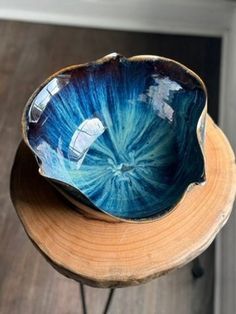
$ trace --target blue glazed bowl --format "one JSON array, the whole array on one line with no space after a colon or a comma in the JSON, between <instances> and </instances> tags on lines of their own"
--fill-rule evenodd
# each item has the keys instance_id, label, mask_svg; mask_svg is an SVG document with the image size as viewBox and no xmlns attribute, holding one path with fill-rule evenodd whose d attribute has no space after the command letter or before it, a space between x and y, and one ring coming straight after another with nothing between
<instances>
[{"instance_id":1,"label":"blue glazed bowl","mask_svg":"<svg viewBox=\"0 0 236 314\"><path fill-rule=\"evenodd\" d=\"M172 60L156 56L136 56L128 59L115 53L91 63L68 67L53 75L36 90L29 100L23 114L23 131L24 139L37 158L40 174L54 182L68 197L85 202L92 210L104 212L117 218L133 221L147 220L157 218L173 209L192 185L204 183L205 179L204 156L203 152L207 96L205 86L199 77L186 67Z\"/></svg>"}]
</instances>

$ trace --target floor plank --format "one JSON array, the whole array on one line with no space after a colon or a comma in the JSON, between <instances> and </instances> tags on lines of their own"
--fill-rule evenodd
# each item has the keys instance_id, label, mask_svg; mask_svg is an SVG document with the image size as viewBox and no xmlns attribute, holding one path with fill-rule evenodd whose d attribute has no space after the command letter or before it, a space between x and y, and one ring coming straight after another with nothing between
<instances>
[{"instance_id":1,"label":"floor plank","mask_svg":"<svg viewBox=\"0 0 236 314\"><path fill-rule=\"evenodd\" d=\"M1 203L0 224L0 314L54 314L58 313L67 314L81 313L81 304L78 284L58 274L39 254L27 238L11 204L8 190L10 171L17 145L21 138L20 122L22 110L27 99L34 89L50 74L67 65L85 62L100 57L113 51L117 51L127 56L144 53L165 55L183 62L199 72L207 80L211 97L210 110L213 116L217 117L218 108L214 105L218 102L217 88L218 84L220 49L220 40L195 37L158 35L67 27L14 22L0 21L0 167L1 171L0 182L0 199ZM212 314L212 308L214 275L214 248L213 246L201 256L206 271L205 276L198 280L193 280L191 273L191 263L179 270L144 285L137 287L118 289L113 300L111 313L118 313L199 314ZM85 287L89 313L100 313L104 306L108 290ZM206 67L211 56L213 66ZM213 53L208 53L210 44Z\"/></svg>"}]
</instances>

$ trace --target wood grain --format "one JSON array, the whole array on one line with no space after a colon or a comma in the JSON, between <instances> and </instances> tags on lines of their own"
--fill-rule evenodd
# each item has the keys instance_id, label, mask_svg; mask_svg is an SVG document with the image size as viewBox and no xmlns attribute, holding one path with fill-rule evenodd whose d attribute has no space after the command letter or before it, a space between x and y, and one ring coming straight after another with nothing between
<instances>
[{"instance_id":1,"label":"wood grain","mask_svg":"<svg viewBox=\"0 0 236 314\"><path fill-rule=\"evenodd\" d=\"M25 144L21 144L17 153L11 176L11 194L14 205L26 231L32 241L40 251L54 267L63 274L74 279L96 287L119 287L140 284L184 265L200 254L208 247L227 220L230 214L235 196L236 188L236 170L233 151L222 132L208 116L207 125L206 150L206 163L207 183L203 186L196 186L187 193L183 201L179 203L171 213L158 220L147 223L132 224L125 222L110 222L89 218L73 210L69 203L64 201L37 172L35 160Z\"/></svg>"}]
</instances>

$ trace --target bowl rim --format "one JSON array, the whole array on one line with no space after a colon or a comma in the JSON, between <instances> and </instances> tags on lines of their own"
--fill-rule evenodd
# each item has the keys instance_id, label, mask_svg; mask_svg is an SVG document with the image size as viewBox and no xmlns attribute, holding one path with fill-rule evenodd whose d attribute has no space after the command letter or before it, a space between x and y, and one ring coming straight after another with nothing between
<instances>
[{"instance_id":1,"label":"bowl rim","mask_svg":"<svg viewBox=\"0 0 236 314\"><path fill-rule=\"evenodd\" d=\"M51 180L79 191L84 197L88 199L88 197L78 189L67 183L46 175L43 171L38 161L38 157L29 142L27 134L27 112L35 98L39 93L48 83L59 75L65 72L89 67L95 64L102 64L118 58L122 58L130 62L158 61L159 60L177 65L189 75L196 79L203 91L205 96L205 101L203 109L198 119L196 127L196 134L198 143L203 161L203 166L201 178L202 182L191 182L186 188L177 202L163 213L143 218L123 218L112 214L94 205L95 209L91 208L85 204L84 205L92 211L96 211L96 208L100 213L104 214L104 221L107 214L110 222L110 218L120 221L135 223L145 223L164 218L177 208L179 203L183 202L187 192L197 185L204 185L206 182L206 159L204 151L204 141L201 140L202 136L200 129L203 122L204 124L204 129L203 138L205 141L206 125L206 118L208 102L208 94L206 86L201 77L192 70L183 64L173 59L162 56L148 54L136 55L130 57L126 57L116 52L112 52L96 60L83 63L66 66L58 70L48 77L36 88L27 101L22 112L21 125L22 136L24 141L36 158L39 169L38 168L38 173L49 181ZM72 202L73 197L62 192L60 188L55 187L53 182L53 186L68 200L74 205L77 204Z\"/></svg>"}]
</instances>

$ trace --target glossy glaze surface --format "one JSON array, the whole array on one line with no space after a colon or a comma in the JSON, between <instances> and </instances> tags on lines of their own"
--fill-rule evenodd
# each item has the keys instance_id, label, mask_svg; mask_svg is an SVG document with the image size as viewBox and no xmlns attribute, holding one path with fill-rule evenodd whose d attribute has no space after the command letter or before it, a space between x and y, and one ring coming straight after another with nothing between
<instances>
[{"instance_id":1,"label":"glossy glaze surface","mask_svg":"<svg viewBox=\"0 0 236 314\"><path fill-rule=\"evenodd\" d=\"M199 78L180 65L168 59L154 57L128 58L113 54L99 61L82 66L69 68L56 74L33 95L27 105L23 117L23 123L25 139L38 158L41 174L64 184L63 188L75 197L81 198L81 192L86 200L96 208L120 218L129 219L141 219L157 217L167 212L177 204L190 184L205 181L204 158L202 151L204 132L204 111L206 104L206 93L203 85Z\"/></svg>"}]
</instances>

